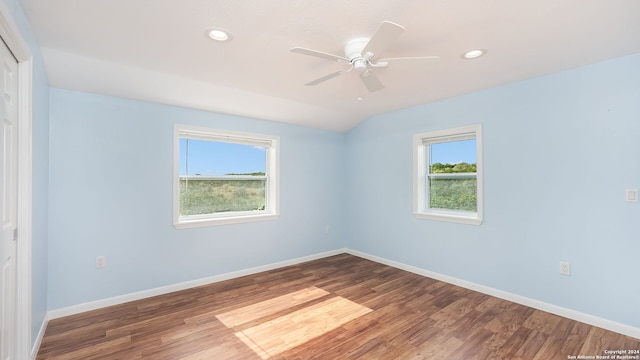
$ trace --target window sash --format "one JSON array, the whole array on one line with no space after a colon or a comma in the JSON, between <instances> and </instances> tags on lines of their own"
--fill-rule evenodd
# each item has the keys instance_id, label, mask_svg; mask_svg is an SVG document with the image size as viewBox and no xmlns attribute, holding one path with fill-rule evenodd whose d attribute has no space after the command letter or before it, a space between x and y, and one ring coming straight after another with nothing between
<instances>
[{"instance_id":1,"label":"window sash","mask_svg":"<svg viewBox=\"0 0 640 360\"><path fill-rule=\"evenodd\" d=\"M220 175L216 176L200 175L179 175L179 179L182 180L194 181L203 180L210 180L214 181L219 180L268 180L268 174L266 175Z\"/></svg>"},{"instance_id":2,"label":"window sash","mask_svg":"<svg viewBox=\"0 0 640 360\"><path fill-rule=\"evenodd\" d=\"M430 145L448 142L452 142L466 140L475 140L476 136L475 131L474 133L470 133L446 136L423 138L422 142L424 146L425 158L428 159L425 169L425 198L424 211L429 212L433 211L450 213L454 214L459 213L475 213L475 211L471 211L448 208L436 207L431 206L432 193L431 192L431 179L438 179L442 180L451 179L477 179L477 173L431 173L430 171L433 164L430 155L431 150Z\"/></svg>"},{"instance_id":3,"label":"window sash","mask_svg":"<svg viewBox=\"0 0 640 360\"><path fill-rule=\"evenodd\" d=\"M426 175L427 177L436 178L447 179L452 178L450 179L457 178L477 178L477 173L428 173L427 171Z\"/></svg>"}]
</instances>

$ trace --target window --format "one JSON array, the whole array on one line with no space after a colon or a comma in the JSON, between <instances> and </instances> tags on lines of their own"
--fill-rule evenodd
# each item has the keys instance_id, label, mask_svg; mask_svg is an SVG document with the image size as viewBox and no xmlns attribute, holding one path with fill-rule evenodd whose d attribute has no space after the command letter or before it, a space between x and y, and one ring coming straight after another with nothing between
<instances>
[{"instance_id":1,"label":"window","mask_svg":"<svg viewBox=\"0 0 640 360\"><path fill-rule=\"evenodd\" d=\"M174 131L174 227L181 228L227 224L253 221L270 220L278 217L278 159L279 137L176 125Z\"/></svg>"},{"instance_id":2,"label":"window","mask_svg":"<svg viewBox=\"0 0 640 360\"><path fill-rule=\"evenodd\" d=\"M482 166L481 125L475 125L458 128L428 132L414 135L414 214L419 218L474 224L480 224L482 220Z\"/></svg>"}]
</instances>

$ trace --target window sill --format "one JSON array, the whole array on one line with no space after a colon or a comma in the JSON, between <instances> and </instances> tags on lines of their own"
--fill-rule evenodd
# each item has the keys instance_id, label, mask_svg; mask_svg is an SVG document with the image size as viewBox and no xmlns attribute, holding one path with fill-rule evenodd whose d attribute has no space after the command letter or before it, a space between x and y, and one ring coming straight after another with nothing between
<instances>
[{"instance_id":1,"label":"window sill","mask_svg":"<svg viewBox=\"0 0 640 360\"><path fill-rule=\"evenodd\" d=\"M443 213L414 213L416 218L423 219L441 221L459 223L475 225L480 225L483 220L476 215L447 214Z\"/></svg>"},{"instance_id":2,"label":"window sill","mask_svg":"<svg viewBox=\"0 0 640 360\"><path fill-rule=\"evenodd\" d=\"M177 229L194 228L198 227L217 226L222 225L243 223L274 220L279 218L279 214L261 214L259 215L231 216L227 217L206 218L194 219L180 219L176 222L174 222L174 227Z\"/></svg>"}]
</instances>

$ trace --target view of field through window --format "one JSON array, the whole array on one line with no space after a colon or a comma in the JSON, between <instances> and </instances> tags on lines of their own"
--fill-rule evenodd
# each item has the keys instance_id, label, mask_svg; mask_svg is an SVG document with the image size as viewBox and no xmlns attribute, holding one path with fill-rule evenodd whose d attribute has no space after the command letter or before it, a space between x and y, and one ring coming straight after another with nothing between
<instances>
[{"instance_id":1,"label":"view of field through window","mask_svg":"<svg viewBox=\"0 0 640 360\"><path fill-rule=\"evenodd\" d=\"M429 174L427 178L429 189L429 208L473 212L477 212L477 180L476 139L438 143L430 145Z\"/></svg>"},{"instance_id":2,"label":"view of field through window","mask_svg":"<svg viewBox=\"0 0 640 360\"><path fill-rule=\"evenodd\" d=\"M249 211L264 210L266 205L267 178L266 173L266 148L259 146L217 141L211 141L181 138L180 143L179 171L180 187L180 216L211 214L226 212Z\"/></svg>"}]
</instances>

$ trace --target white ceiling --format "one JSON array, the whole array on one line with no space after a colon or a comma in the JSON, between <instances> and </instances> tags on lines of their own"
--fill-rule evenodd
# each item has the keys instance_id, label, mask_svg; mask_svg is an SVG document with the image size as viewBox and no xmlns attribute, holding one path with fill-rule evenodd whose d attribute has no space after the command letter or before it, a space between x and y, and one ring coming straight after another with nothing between
<instances>
[{"instance_id":1,"label":"white ceiling","mask_svg":"<svg viewBox=\"0 0 640 360\"><path fill-rule=\"evenodd\" d=\"M431 0L135 0L19 0L41 46L51 86L201 109L303 125L337 131L346 131L369 116L609 59L640 52L640 0ZM393 63L377 72L386 89L368 94L354 71L315 86L304 86L307 82L347 67L345 64L288 52L297 45L343 56L344 43L355 37L370 37L385 19L402 25L407 29L382 57L439 55L441 59L424 64ZM232 34L232 42L215 43L204 34L211 27L224 28ZM462 60L461 53L474 48L488 49L486 56L473 60Z\"/></svg>"}]
</instances>

